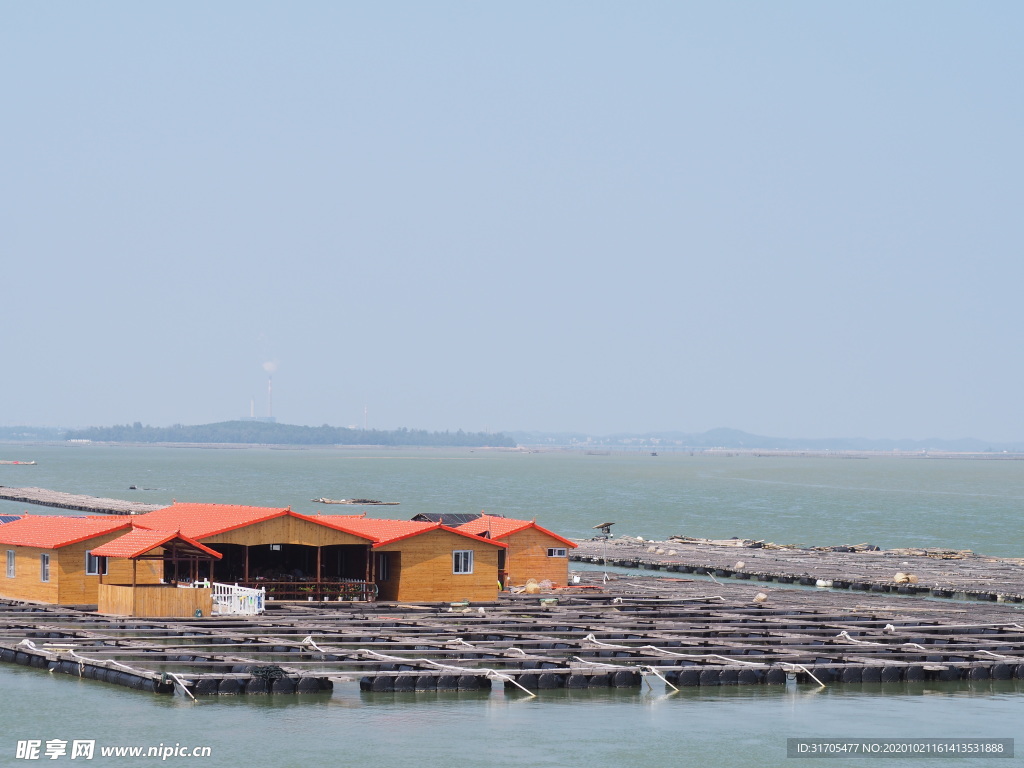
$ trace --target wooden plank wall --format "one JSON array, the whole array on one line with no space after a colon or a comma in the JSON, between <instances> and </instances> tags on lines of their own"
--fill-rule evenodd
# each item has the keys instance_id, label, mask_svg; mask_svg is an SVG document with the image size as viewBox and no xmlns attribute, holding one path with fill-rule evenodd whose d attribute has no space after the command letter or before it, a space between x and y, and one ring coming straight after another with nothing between
<instances>
[{"instance_id":1,"label":"wooden plank wall","mask_svg":"<svg viewBox=\"0 0 1024 768\"><path fill-rule=\"evenodd\" d=\"M324 546L336 544L367 544L368 540L332 528L289 516L281 516L272 519L220 534L203 538L201 543L214 548L217 543L236 544L250 546L273 544L297 544L309 546Z\"/></svg>"},{"instance_id":2,"label":"wooden plank wall","mask_svg":"<svg viewBox=\"0 0 1024 768\"><path fill-rule=\"evenodd\" d=\"M0 584L0 596L9 598L49 603L56 603L58 599L58 582L59 574L56 551L45 549L7 545L0 545ZM40 556L43 552L50 554L50 581L46 583L40 581ZM16 572L14 579L6 577L6 550L15 550L15 564Z\"/></svg>"},{"instance_id":3,"label":"wooden plank wall","mask_svg":"<svg viewBox=\"0 0 1024 768\"><path fill-rule=\"evenodd\" d=\"M87 541L52 550L29 547L0 545L0 596L11 598L58 604L95 604L98 598L99 575L86 575L85 552L124 534L123 530L93 538ZM131 584L131 560L108 559L108 573L104 580ZM159 584L162 575L162 563L158 561L139 561L137 583ZM16 576L12 579L6 577L6 552L9 548L16 552ZM40 556L44 553L50 554L50 582L41 582Z\"/></svg>"},{"instance_id":4,"label":"wooden plank wall","mask_svg":"<svg viewBox=\"0 0 1024 768\"><path fill-rule=\"evenodd\" d=\"M442 530L435 530L378 548L374 552L401 552L398 567L392 569L392 578L398 580L394 601L450 601L469 600L474 601L495 600L498 595L498 574L497 559L498 547ZM452 552L456 550L474 550L474 570L472 574L453 574Z\"/></svg>"},{"instance_id":5,"label":"wooden plank wall","mask_svg":"<svg viewBox=\"0 0 1024 768\"><path fill-rule=\"evenodd\" d=\"M98 591L98 612L107 614L142 617L195 617L195 610L201 610L203 618L210 616L212 611L212 590L203 588L181 588L163 585L136 587L106 584L100 584Z\"/></svg>"},{"instance_id":6,"label":"wooden plank wall","mask_svg":"<svg viewBox=\"0 0 1024 768\"><path fill-rule=\"evenodd\" d=\"M556 586L565 586L568 582L569 562L568 557L548 557L547 552L549 548L567 548L564 543L534 528L528 528L500 539L509 545L507 563L510 584L520 586L532 577L538 582L549 580Z\"/></svg>"},{"instance_id":7,"label":"wooden plank wall","mask_svg":"<svg viewBox=\"0 0 1024 768\"><path fill-rule=\"evenodd\" d=\"M56 602L63 604L95 604L98 600L99 575L86 575L86 552L96 548L102 544L124 534L123 531L60 548L57 552L60 572L58 591ZM107 558L107 575L103 576L103 582L118 584L132 584L132 560L120 558ZM163 573L162 561L140 560L137 567L136 584L159 584ZM156 550L153 554L157 554L163 550Z\"/></svg>"}]
</instances>

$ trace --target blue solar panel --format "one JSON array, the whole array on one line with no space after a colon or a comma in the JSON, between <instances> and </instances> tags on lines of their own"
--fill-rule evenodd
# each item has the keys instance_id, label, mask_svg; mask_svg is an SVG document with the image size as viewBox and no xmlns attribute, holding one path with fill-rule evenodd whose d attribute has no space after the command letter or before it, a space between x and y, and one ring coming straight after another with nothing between
<instances>
[{"instance_id":1,"label":"blue solar panel","mask_svg":"<svg viewBox=\"0 0 1024 768\"><path fill-rule=\"evenodd\" d=\"M21 519L21 515L0 515L0 524L11 522Z\"/></svg>"}]
</instances>

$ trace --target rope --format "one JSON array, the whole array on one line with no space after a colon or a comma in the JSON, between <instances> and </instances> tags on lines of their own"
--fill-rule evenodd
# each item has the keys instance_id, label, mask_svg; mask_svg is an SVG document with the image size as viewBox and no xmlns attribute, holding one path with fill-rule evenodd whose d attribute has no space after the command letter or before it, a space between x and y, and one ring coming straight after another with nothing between
<instances>
[{"instance_id":1,"label":"rope","mask_svg":"<svg viewBox=\"0 0 1024 768\"><path fill-rule=\"evenodd\" d=\"M512 677L496 671L489 668L486 672L486 677L489 679L496 679L505 682L510 682L518 687L532 697L538 696L522 685Z\"/></svg>"},{"instance_id":2,"label":"rope","mask_svg":"<svg viewBox=\"0 0 1024 768\"><path fill-rule=\"evenodd\" d=\"M703 600L725 600L724 597L716 595L698 595L690 597L679 598L680 602ZM663 587L627 582L626 585L635 588L653 590L663 591ZM623 602L622 598L615 598L612 603L619 603ZM716 581L717 584L721 585L721 583ZM710 577L714 580L713 576Z\"/></svg>"},{"instance_id":3,"label":"rope","mask_svg":"<svg viewBox=\"0 0 1024 768\"><path fill-rule=\"evenodd\" d=\"M884 646L887 644L864 640L860 640L853 637L845 630L844 630L834 637L838 638L842 638L850 642L855 644L880 646Z\"/></svg>"},{"instance_id":4,"label":"rope","mask_svg":"<svg viewBox=\"0 0 1024 768\"><path fill-rule=\"evenodd\" d=\"M826 687L812 672L803 665L786 663L784 662L780 665L789 672L791 668L800 669L806 673L819 684L822 688Z\"/></svg>"},{"instance_id":5,"label":"rope","mask_svg":"<svg viewBox=\"0 0 1024 768\"><path fill-rule=\"evenodd\" d=\"M482 674L489 679L508 680L527 693L532 696L537 696L509 676L490 668L468 668L442 664L429 659L408 659L388 655L366 649L358 649L357 652L375 658L407 664L411 662L416 662L435 667L442 670L456 671L462 674Z\"/></svg>"},{"instance_id":6,"label":"rope","mask_svg":"<svg viewBox=\"0 0 1024 768\"><path fill-rule=\"evenodd\" d=\"M577 656L573 656L572 659L583 665L604 669L626 670L633 669L633 667L626 665L618 665L599 662L595 662L584 659Z\"/></svg>"},{"instance_id":7,"label":"rope","mask_svg":"<svg viewBox=\"0 0 1024 768\"><path fill-rule=\"evenodd\" d=\"M301 641L301 645L308 645L318 652L322 653L326 653L326 651L315 643L312 635L309 635Z\"/></svg>"},{"instance_id":8,"label":"rope","mask_svg":"<svg viewBox=\"0 0 1024 768\"><path fill-rule=\"evenodd\" d=\"M166 672L167 676L173 679L175 683L177 683L186 694L191 698L193 702L198 703L194 695L189 691L187 686L180 676L175 673Z\"/></svg>"},{"instance_id":9,"label":"rope","mask_svg":"<svg viewBox=\"0 0 1024 768\"><path fill-rule=\"evenodd\" d=\"M662 680L667 686L671 687L674 691L678 692L680 690L676 686L671 683L653 667L647 666L649 667L640 667L641 674L648 673L653 674Z\"/></svg>"},{"instance_id":10,"label":"rope","mask_svg":"<svg viewBox=\"0 0 1024 768\"><path fill-rule=\"evenodd\" d=\"M771 666L760 662L754 662L742 660L716 654L705 654L697 655L672 652L652 645L638 646L630 646L610 644L598 641L593 634L589 634L582 639L604 648L624 650L652 650L665 655L696 660L711 659L721 659L729 663L762 667Z\"/></svg>"},{"instance_id":11,"label":"rope","mask_svg":"<svg viewBox=\"0 0 1024 768\"><path fill-rule=\"evenodd\" d=\"M995 658L1016 661L1020 661L1020 657L1016 657L997 654L993 652L986 650L980 650L976 652L979 654L987 654Z\"/></svg>"},{"instance_id":12,"label":"rope","mask_svg":"<svg viewBox=\"0 0 1024 768\"><path fill-rule=\"evenodd\" d=\"M593 633L584 636L583 640L605 648L623 650L652 650L662 654L678 657L690 657L690 654L681 654L668 651L652 645L638 646L632 646L609 644L598 641Z\"/></svg>"}]
</instances>

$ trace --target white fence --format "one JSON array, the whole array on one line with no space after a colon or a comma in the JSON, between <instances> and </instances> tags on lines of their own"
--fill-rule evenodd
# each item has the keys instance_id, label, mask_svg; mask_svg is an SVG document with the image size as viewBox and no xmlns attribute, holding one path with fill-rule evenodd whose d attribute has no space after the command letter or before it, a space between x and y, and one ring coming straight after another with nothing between
<instances>
[{"instance_id":1,"label":"white fence","mask_svg":"<svg viewBox=\"0 0 1024 768\"><path fill-rule=\"evenodd\" d=\"M223 615L257 615L263 613L265 609L265 589L253 589L239 586L235 584L212 583L213 613Z\"/></svg>"}]
</instances>

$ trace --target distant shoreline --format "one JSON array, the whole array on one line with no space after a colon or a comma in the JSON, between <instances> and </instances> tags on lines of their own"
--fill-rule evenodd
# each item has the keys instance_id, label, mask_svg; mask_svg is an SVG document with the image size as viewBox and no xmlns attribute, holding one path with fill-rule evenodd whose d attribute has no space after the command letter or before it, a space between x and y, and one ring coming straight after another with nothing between
<instances>
[{"instance_id":1,"label":"distant shoreline","mask_svg":"<svg viewBox=\"0 0 1024 768\"><path fill-rule=\"evenodd\" d=\"M856 450L788 449L690 448L678 446L645 446L627 449L619 446L560 446L554 445L472 446L350 444L229 443L94 441L21 441L0 439L0 445L25 447L36 446L83 448L96 447L163 448L195 448L207 450L222 450L351 451L357 450L406 451L516 453L552 453L590 455L596 459L609 456L650 456L653 460L661 456L687 455L697 457L736 458L817 458L854 460L875 459L918 459L1015 461L1024 460L1024 453L1004 451L998 452L923 450Z\"/></svg>"}]
</instances>

